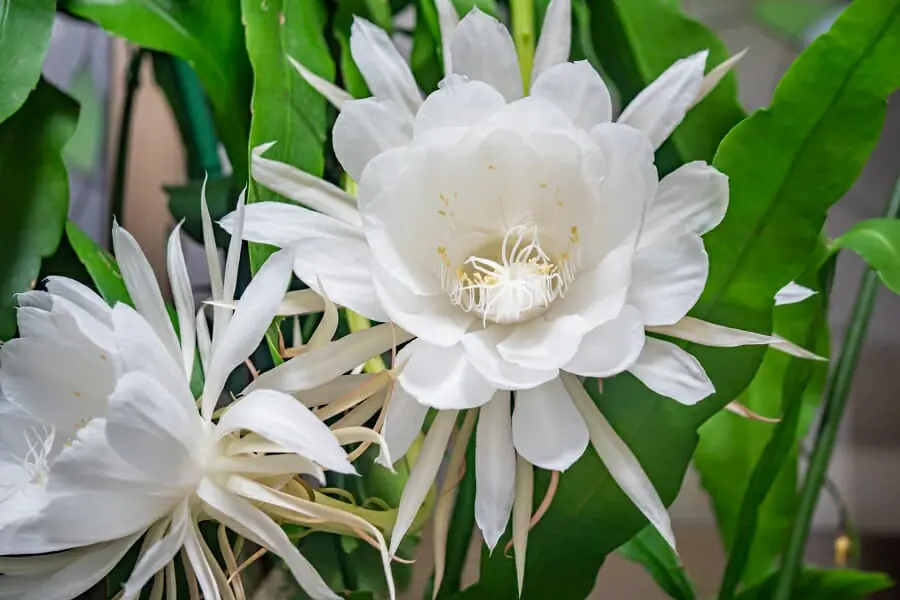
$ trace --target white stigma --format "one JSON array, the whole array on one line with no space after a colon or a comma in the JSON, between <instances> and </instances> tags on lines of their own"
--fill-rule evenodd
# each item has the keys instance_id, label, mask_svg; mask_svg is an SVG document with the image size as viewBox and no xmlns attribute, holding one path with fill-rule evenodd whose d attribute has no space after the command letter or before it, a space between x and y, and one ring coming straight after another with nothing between
<instances>
[{"instance_id":1,"label":"white stigma","mask_svg":"<svg viewBox=\"0 0 900 600\"><path fill-rule=\"evenodd\" d=\"M453 276L449 272L445 261L443 272L443 283L453 303L460 306L463 310L481 315L485 325L488 320L498 323L517 323L532 318L545 311L555 299L561 296L574 278L574 270L569 263L566 254L556 263L541 247L536 226L518 225L507 231L498 249L496 245L479 254L495 255L495 258L473 255L466 259Z\"/></svg>"}]
</instances>

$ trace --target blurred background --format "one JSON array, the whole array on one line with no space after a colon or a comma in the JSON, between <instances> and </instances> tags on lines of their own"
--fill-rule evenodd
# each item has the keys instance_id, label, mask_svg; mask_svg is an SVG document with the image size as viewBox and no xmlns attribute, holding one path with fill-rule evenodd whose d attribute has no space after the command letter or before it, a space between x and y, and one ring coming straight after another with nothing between
<instances>
[{"instance_id":1,"label":"blurred background","mask_svg":"<svg viewBox=\"0 0 900 600\"><path fill-rule=\"evenodd\" d=\"M98 242L105 243L119 125L127 86L139 85L133 97L133 116L124 184L124 225L136 236L158 273L163 273L165 241L173 223L164 186L183 183L186 178L183 144L165 96L156 84L149 60L129 76L130 49L122 42L85 23L59 15L45 67L46 77L82 102L82 115L77 133L67 149L71 186L70 217ZM882 289L855 381L839 444L829 473L846 511L862 538L862 569L885 571L900 581L900 511L895 510L900 493L900 379L894 370L900 363L900 298ZM715 30L732 52L750 49L738 67L741 100L748 111L768 105L777 82L800 51L830 24L845 4L835 0L681 0L682 7ZM681 558L703 595L713 595L726 562L708 503L691 472L672 510ZM900 97L889 108L883 137L857 184L831 212L828 224L829 235L839 235L859 220L879 216L900 171ZM612 555L600 573L593 599L637 598L651 600L666 598L641 567ZM830 319L835 345L841 344L864 263L852 253L842 253L834 289ZM842 525L838 501L823 494L808 549L808 560L827 567L835 564L835 542ZM198 297L206 293L207 278L201 249L186 237L186 253ZM258 591L259 600L281 598L275 579ZM422 579L408 594L419 599L429 569L417 569ZM900 589L879 594L878 599L900 598ZM471 577L477 572L477 545L471 555ZM408 40L398 39L401 48L408 47Z\"/></svg>"}]
</instances>

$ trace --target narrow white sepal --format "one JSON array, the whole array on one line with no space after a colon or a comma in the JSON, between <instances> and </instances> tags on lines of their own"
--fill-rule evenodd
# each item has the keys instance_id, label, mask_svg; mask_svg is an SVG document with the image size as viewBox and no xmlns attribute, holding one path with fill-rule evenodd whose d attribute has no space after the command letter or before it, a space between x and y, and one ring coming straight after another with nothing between
<instances>
[{"instance_id":1,"label":"narrow white sepal","mask_svg":"<svg viewBox=\"0 0 900 600\"><path fill-rule=\"evenodd\" d=\"M303 77L305 81L317 91L331 104L337 109L341 110L343 104L348 101L353 100L353 96L348 92L323 78L313 73L308 69L289 55L286 55L288 61L299 74Z\"/></svg>"}]
</instances>

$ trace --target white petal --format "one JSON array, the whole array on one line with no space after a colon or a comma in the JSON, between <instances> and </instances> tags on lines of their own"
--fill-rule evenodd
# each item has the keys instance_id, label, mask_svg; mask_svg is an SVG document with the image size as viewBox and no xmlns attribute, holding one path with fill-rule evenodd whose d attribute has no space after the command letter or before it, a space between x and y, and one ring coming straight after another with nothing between
<instances>
[{"instance_id":1,"label":"white petal","mask_svg":"<svg viewBox=\"0 0 900 600\"><path fill-rule=\"evenodd\" d=\"M523 91L521 74L517 55L513 40L505 26L495 19L483 13L477 8L473 8L462 20L454 32L451 43L452 68L454 72L467 76L471 79L484 82L492 86L510 102L522 97Z\"/></svg>"},{"instance_id":2,"label":"white petal","mask_svg":"<svg viewBox=\"0 0 900 600\"><path fill-rule=\"evenodd\" d=\"M704 78L700 89L690 108L701 102L708 94L712 92L721 81L730 71L744 56L748 52L748 47L732 56L709 71Z\"/></svg>"},{"instance_id":3,"label":"white petal","mask_svg":"<svg viewBox=\"0 0 900 600\"><path fill-rule=\"evenodd\" d=\"M354 198L339 187L285 163L265 158L261 156L275 143L268 143L252 149L251 158L251 177L265 187L287 198L319 212L352 225L360 226L361 220Z\"/></svg>"},{"instance_id":4,"label":"white petal","mask_svg":"<svg viewBox=\"0 0 900 600\"><path fill-rule=\"evenodd\" d=\"M481 330L467 334L461 341L469 361L481 375L487 381L496 389L509 389L514 390L537 386L555 377L559 369L551 368L538 369L522 367L503 358L498 351L498 346L511 332L511 327L493 325Z\"/></svg>"},{"instance_id":5,"label":"white petal","mask_svg":"<svg viewBox=\"0 0 900 600\"><path fill-rule=\"evenodd\" d=\"M670 545L675 549L675 542L668 513L656 490L633 453L619 436L585 391L579 380L571 375L565 373L562 377L565 385L589 429L592 445L612 477L622 490Z\"/></svg>"},{"instance_id":6,"label":"white petal","mask_svg":"<svg viewBox=\"0 0 900 600\"><path fill-rule=\"evenodd\" d=\"M695 161L684 165L663 178L655 196L648 208L640 238L641 248L689 233L702 235L716 227L724 218L727 208L729 196L728 177L703 161Z\"/></svg>"},{"instance_id":7,"label":"white petal","mask_svg":"<svg viewBox=\"0 0 900 600\"><path fill-rule=\"evenodd\" d=\"M217 246L211 218L206 197L206 188L208 176L205 176L201 192L201 217L203 236L204 249L210 280L211 291L213 298L221 298L223 294L223 281L218 247Z\"/></svg>"},{"instance_id":8,"label":"white petal","mask_svg":"<svg viewBox=\"0 0 900 600\"><path fill-rule=\"evenodd\" d=\"M206 316L202 308L197 312L196 319L196 330L198 351L200 356L201 365L204 373L208 371L211 352L211 336L209 330Z\"/></svg>"},{"instance_id":9,"label":"white petal","mask_svg":"<svg viewBox=\"0 0 900 600\"><path fill-rule=\"evenodd\" d=\"M510 410L510 392L498 391L492 399L480 409L476 435L476 483L475 514L476 522L483 534L486 545L492 551L505 530L509 520L515 493L515 454L512 437L512 424Z\"/></svg>"},{"instance_id":10,"label":"white petal","mask_svg":"<svg viewBox=\"0 0 900 600\"><path fill-rule=\"evenodd\" d=\"M518 595L521 596L524 580L525 562L528 537L530 526L533 501L533 466L521 456L517 456L516 461L515 486L515 494L512 519L513 519L512 534L515 557Z\"/></svg>"},{"instance_id":11,"label":"white petal","mask_svg":"<svg viewBox=\"0 0 900 600\"><path fill-rule=\"evenodd\" d=\"M382 324L371 328L358 331L339 339L324 347L311 350L293 358L261 375L258 379L245 389L245 393L254 389L268 388L291 393L311 389L324 384L347 372L371 358L411 339L410 335L390 324Z\"/></svg>"},{"instance_id":12,"label":"white petal","mask_svg":"<svg viewBox=\"0 0 900 600\"><path fill-rule=\"evenodd\" d=\"M221 338L221 343L214 348L203 389L201 408L202 413L207 419L211 416L228 377L233 370L253 353L265 334L283 297L290 280L293 255L292 249L282 249L271 256L262 266L245 290L240 303Z\"/></svg>"},{"instance_id":13,"label":"white petal","mask_svg":"<svg viewBox=\"0 0 900 600\"><path fill-rule=\"evenodd\" d=\"M444 455L450 435L453 429L458 412L454 410L444 410L437 414L426 436L419 456L404 487L397 512L397 517L391 534L390 545L390 553L395 554L404 536L413 522L436 476Z\"/></svg>"},{"instance_id":14,"label":"white petal","mask_svg":"<svg viewBox=\"0 0 900 600\"><path fill-rule=\"evenodd\" d=\"M391 148L407 144L412 136L412 121L398 104L386 99L374 98L367 98L346 103L333 128L332 135L335 154L344 169L355 181L359 181L365 168L374 157Z\"/></svg>"},{"instance_id":15,"label":"white petal","mask_svg":"<svg viewBox=\"0 0 900 600\"><path fill-rule=\"evenodd\" d=\"M351 28L350 47L352 57L363 76L369 88L375 97L391 100L408 111L413 116L421 103L421 96L412 73L410 69L386 32L362 18L355 17ZM345 112L349 106L345 104L343 108Z\"/></svg>"},{"instance_id":16,"label":"white petal","mask_svg":"<svg viewBox=\"0 0 900 600\"><path fill-rule=\"evenodd\" d=\"M175 227L169 237L167 253L167 268L178 320L182 360L186 378L190 380L193 368L195 353L195 320L193 294L181 243L180 237L182 222Z\"/></svg>"},{"instance_id":17,"label":"white petal","mask_svg":"<svg viewBox=\"0 0 900 600\"><path fill-rule=\"evenodd\" d=\"M647 328L651 331L705 345L719 347L734 347L748 345L769 345L775 349L797 357L815 360L827 360L779 336L771 336L727 327L707 322L690 317L685 317L673 325Z\"/></svg>"},{"instance_id":18,"label":"white petal","mask_svg":"<svg viewBox=\"0 0 900 600\"><path fill-rule=\"evenodd\" d=\"M245 500L228 493L205 479L198 489L198 496L232 523L237 524L241 529L251 533L256 541L268 549L284 561L299 585L315 600L341 600L339 596L330 589L312 565L302 555L278 524L273 521L261 511Z\"/></svg>"},{"instance_id":19,"label":"white petal","mask_svg":"<svg viewBox=\"0 0 900 600\"><path fill-rule=\"evenodd\" d=\"M135 239L127 231L115 225L113 229L113 245L121 274L136 309L151 326L168 351L177 362L181 363L181 351L155 275L151 266Z\"/></svg>"},{"instance_id":20,"label":"white petal","mask_svg":"<svg viewBox=\"0 0 900 600\"><path fill-rule=\"evenodd\" d=\"M62 297L76 305L102 323L109 324L111 320L110 307L104 300L88 287L72 279L58 276L48 276L44 282L47 290L53 295Z\"/></svg>"},{"instance_id":21,"label":"white petal","mask_svg":"<svg viewBox=\"0 0 900 600\"><path fill-rule=\"evenodd\" d=\"M311 408L319 406L329 405L334 402L356 394L365 394L372 390L384 380L384 373L362 373L358 374L342 375L320 386L307 390L303 390L293 395L306 406Z\"/></svg>"},{"instance_id":22,"label":"white petal","mask_svg":"<svg viewBox=\"0 0 900 600\"><path fill-rule=\"evenodd\" d=\"M438 127L471 126L482 122L507 105L502 95L490 85L476 80L469 80L459 74L451 74L442 81L438 90L428 96L417 113L414 125L414 134L417 138L427 131Z\"/></svg>"},{"instance_id":23,"label":"white petal","mask_svg":"<svg viewBox=\"0 0 900 600\"><path fill-rule=\"evenodd\" d=\"M533 69L531 75L531 83L536 82L542 74L555 66L568 60L570 52L571 40L571 0L551 0L544 17L543 25L534 57Z\"/></svg>"},{"instance_id":24,"label":"white petal","mask_svg":"<svg viewBox=\"0 0 900 600\"><path fill-rule=\"evenodd\" d=\"M702 86L705 67L708 51L703 51L677 61L632 100L619 117L618 122L635 127L648 135L656 149L663 143L680 123L697 96Z\"/></svg>"},{"instance_id":25,"label":"white petal","mask_svg":"<svg viewBox=\"0 0 900 600\"><path fill-rule=\"evenodd\" d=\"M574 63L564 62L550 68L534 81L530 94L548 100L561 109L580 129L589 130L598 124L610 122L612 117L612 104L609 90L600 76L587 61L583 60Z\"/></svg>"},{"instance_id":26,"label":"white petal","mask_svg":"<svg viewBox=\"0 0 900 600\"><path fill-rule=\"evenodd\" d=\"M395 382L388 405L384 423L381 432L386 441L391 459L396 461L405 456L413 442L421 432L428 408L419 402ZM377 462L383 466L389 467L384 452L380 452Z\"/></svg>"},{"instance_id":27,"label":"white petal","mask_svg":"<svg viewBox=\"0 0 900 600\"><path fill-rule=\"evenodd\" d=\"M480 406L489 401L496 388L485 380L472 365L460 345L445 347L435 345L417 338L401 350L397 357L398 364L406 363L399 377L399 384L422 404L439 409L462 409Z\"/></svg>"},{"instance_id":28,"label":"white petal","mask_svg":"<svg viewBox=\"0 0 900 600\"><path fill-rule=\"evenodd\" d=\"M215 572L209 561L204 555L202 538L196 523L192 523L185 541L185 550L190 566L187 570L193 573L199 586L204 600L222 600L219 591L220 587L217 582Z\"/></svg>"},{"instance_id":29,"label":"white petal","mask_svg":"<svg viewBox=\"0 0 900 600\"><path fill-rule=\"evenodd\" d=\"M170 563L183 546L189 530L189 515L188 501L184 500L174 512L168 531L163 537L148 548L140 557L124 586L123 600L129 600L138 597L142 589L149 581L155 575Z\"/></svg>"},{"instance_id":30,"label":"white petal","mask_svg":"<svg viewBox=\"0 0 900 600\"><path fill-rule=\"evenodd\" d=\"M716 391L699 361L689 353L672 343L652 338L647 338L641 353L636 361L628 370L653 391L687 405L696 404Z\"/></svg>"},{"instance_id":31,"label":"white petal","mask_svg":"<svg viewBox=\"0 0 900 600\"><path fill-rule=\"evenodd\" d=\"M45 292L27 292L16 296L19 306L16 315L20 338L44 338L52 341L63 339L73 345L81 345L86 348L95 346L107 353L115 352L111 323L111 312L108 306L106 314L98 318L68 299Z\"/></svg>"},{"instance_id":32,"label":"white petal","mask_svg":"<svg viewBox=\"0 0 900 600\"><path fill-rule=\"evenodd\" d=\"M635 254L632 285L629 289L627 303L638 308L646 325L666 325L677 322L696 304L706 284L709 262L702 240L694 234L686 234L677 238L666 240L640 250Z\"/></svg>"},{"instance_id":33,"label":"white petal","mask_svg":"<svg viewBox=\"0 0 900 600\"><path fill-rule=\"evenodd\" d=\"M344 473L356 473L347 459L347 455L326 425L322 422L307 408L290 396L271 390L256 390L232 404L220 419L216 429L217 436L222 437L232 432L243 431L253 432L282 446L285 450L311 459L329 469Z\"/></svg>"},{"instance_id":34,"label":"white petal","mask_svg":"<svg viewBox=\"0 0 900 600\"><path fill-rule=\"evenodd\" d=\"M289 246L302 239L310 237L354 237L362 239L362 233L357 227L320 213L292 204L277 202L258 202L245 207L244 225L242 234L244 240L281 247ZM236 215L233 211L218 222L227 232L233 233Z\"/></svg>"},{"instance_id":35,"label":"white petal","mask_svg":"<svg viewBox=\"0 0 900 600\"><path fill-rule=\"evenodd\" d=\"M292 57L287 54L287 60L309 85L317 91L330 103L336 108L340 110L345 102L352 100L353 96L346 91L327 80L314 74Z\"/></svg>"},{"instance_id":36,"label":"white petal","mask_svg":"<svg viewBox=\"0 0 900 600\"><path fill-rule=\"evenodd\" d=\"M567 363L574 355L578 348L580 342L588 327L581 317L568 315L555 319L548 319L541 316L536 317L525 323L514 326L512 333L498 344L497 350L504 359L525 368L539 369L558 368Z\"/></svg>"},{"instance_id":37,"label":"white petal","mask_svg":"<svg viewBox=\"0 0 900 600\"><path fill-rule=\"evenodd\" d=\"M624 371L636 361L643 347L645 339L644 326L638 310L626 304L618 317L597 327L584 336L572 360L562 368L566 371L583 376L598 377L609 377Z\"/></svg>"},{"instance_id":38,"label":"white petal","mask_svg":"<svg viewBox=\"0 0 900 600\"><path fill-rule=\"evenodd\" d=\"M775 294L775 305L777 306L798 303L816 294L817 291L802 286L794 282L790 282Z\"/></svg>"},{"instance_id":39,"label":"white petal","mask_svg":"<svg viewBox=\"0 0 900 600\"><path fill-rule=\"evenodd\" d=\"M587 330L618 316L624 306L632 276L633 245L625 243L610 251L598 265L588 271L581 273L567 290L565 295L554 302L547 314L548 318L561 318L567 315L576 315L584 321Z\"/></svg>"},{"instance_id":40,"label":"white petal","mask_svg":"<svg viewBox=\"0 0 900 600\"><path fill-rule=\"evenodd\" d=\"M448 75L453 71L452 66L451 41L454 32L459 23L459 16L450 0L436 0L435 4L438 12L439 26L441 38L441 43L442 57L444 69L444 76Z\"/></svg>"},{"instance_id":41,"label":"white petal","mask_svg":"<svg viewBox=\"0 0 900 600\"><path fill-rule=\"evenodd\" d=\"M558 377L535 388L516 392L516 400L512 421L512 434L517 453L534 465L549 470L563 471L569 468L584 452L589 440L588 431L583 419L572 403L568 393Z\"/></svg>"}]
</instances>

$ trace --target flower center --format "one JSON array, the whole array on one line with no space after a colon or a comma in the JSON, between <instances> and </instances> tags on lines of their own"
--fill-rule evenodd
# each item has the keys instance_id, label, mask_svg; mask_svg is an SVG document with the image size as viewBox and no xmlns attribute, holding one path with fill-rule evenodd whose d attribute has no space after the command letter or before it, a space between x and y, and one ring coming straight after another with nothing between
<instances>
[{"instance_id":1,"label":"flower center","mask_svg":"<svg viewBox=\"0 0 900 600\"><path fill-rule=\"evenodd\" d=\"M541 246L536 225L518 225L507 231L502 240L484 246L461 264L453 275L449 272L445 249L441 256L444 260L443 284L453 303L465 310L482 316L485 325L488 320L497 323L518 323L532 318L544 312L556 298L562 296L574 277L574 269L566 252L555 261Z\"/></svg>"},{"instance_id":2,"label":"flower center","mask_svg":"<svg viewBox=\"0 0 900 600\"><path fill-rule=\"evenodd\" d=\"M0 486L0 505L31 483L42 485L46 484L49 471L49 462L55 438L55 429L51 426L46 426L39 429L35 428L23 432L28 449L24 457L16 457L26 475L23 479L8 486Z\"/></svg>"}]
</instances>

